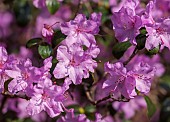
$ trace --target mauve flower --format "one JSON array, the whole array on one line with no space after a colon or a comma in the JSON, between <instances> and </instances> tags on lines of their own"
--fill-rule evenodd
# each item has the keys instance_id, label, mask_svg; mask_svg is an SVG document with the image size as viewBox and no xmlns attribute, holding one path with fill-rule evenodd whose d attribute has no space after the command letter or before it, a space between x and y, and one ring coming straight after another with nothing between
<instances>
[{"instance_id":1,"label":"mauve flower","mask_svg":"<svg viewBox=\"0 0 170 122\"><path fill-rule=\"evenodd\" d=\"M90 122L90 120L87 120L86 115L84 114L80 114L76 116L74 115L74 111L75 110L71 109L69 111L68 110L65 116L66 117L62 117L57 120L57 122Z\"/></svg>"},{"instance_id":2,"label":"mauve flower","mask_svg":"<svg viewBox=\"0 0 170 122\"><path fill-rule=\"evenodd\" d=\"M170 1L168 0L154 0L154 8L151 13L154 19L159 21L160 19L169 17L170 15L169 11L170 7Z\"/></svg>"},{"instance_id":3,"label":"mauve flower","mask_svg":"<svg viewBox=\"0 0 170 122\"><path fill-rule=\"evenodd\" d=\"M46 7L46 1L51 1L49 0L33 0L33 5L37 8L41 8ZM57 0L55 1L61 2L64 0Z\"/></svg>"},{"instance_id":4,"label":"mauve flower","mask_svg":"<svg viewBox=\"0 0 170 122\"><path fill-rule=\"evenodd\" d=\"M34 81L30 83L31 84L27 87L26 91L26 93L29 97L30 95L31 97L34 92L33 85L40 82L43 82L50 79L51 78L50 69L52 66L52 57L48 57L50 58L46 58L43 62L44 66L43 66L39 68L34 68L33 72L36 77L35 77Z\"/></svg>"},{"instance_id":5,"label":"mauve flower","mask_svg":"<svg viewBox=\"0 0 170 122\"><path fill-rule=\"evenodd\" d=\"M137 95L136 90L137 89L140 93L147 94L150 90L152 78L154 77L155 71L156 70L155 67L152 67L146 63L142 62L136 63L132 69L128 71L127 70L120 61L114 64L111 64L107 62L105 65L105 71L110 74L109 78L103 83L104 92L105 90L108 94L108 89L109 89L111 94L112 92L115 97L120 97L120 95L122 95L127 98L133 98Z\"/></svg>"},{"instance_id":6,"label":"mauve flower","mask_svg":"<svg viewBox=\"0 0 170 122\"><path fill-rule=\"evenodd\" d=\"M44 24L53 25L52 27L55 29L58 29L59 28L59 24L57 24L67 20L71 17L71 11L69 7L67 6L63 6L61 7L60 7L58 11L53 15L52 15L45 9L44 8L38 16L37 15L36 22L36 30L35 30L36 32L34 36L41 36L43 27L44 27Z\"/></svg>"},{"instance_id":7,"label":"mauve flower","mask_svg":"<svg viewBox=\"0 0 170 122\"><path fill-rule=\"evenodd\" d=\"M50 25L44 24L44 26L42 30L42 34L44 38L45 37L48 41L48 43L51 43L52 38L54 34L54 31Z\"/></svg>"},{"instance_id":8,"label":"mauve flower","mask_svg":"<svg viewBox=\"0 0 170 122\"><path fill-rule=\"evenodd\" d=\"M3 89L4 91L4 85L5 81L7 81L10 77L7 75L6 70L10 69L14 67L17 61L11 56L8 56L8 54L5 48L1 46L0 47L0 93Z\"/></svg>"},{"instance_id":9,"label":"mauve flower","mask_svg":"<svg viewBox=\"0 0 170 122\"><path fill-rule=\"evenodd\" d=\"M155 2L151 1L147 4L145 11L144 9L144 12L142 12L143 14L141 16L142 21L142 25L147 26L153 26L151 25L155 24L155 22L152 16L152 12L154 7L154 3Z\"/></svg>"},{"instance_id":10,"label":"mauve flower","mask_svg":"<svg viewBox=\"0 0 170 122\"><path fill-rule=\"evenodd\" d=\"M163 48L164 46L170 49L170 19L166 19L164 20L160 23L156 23L151 27L146 27L146 29L148 33L148 38L146 39L146 43L145 45L146 49L151 50L156 47L162 46L160 47Z\"/></svg>"},{"instance_id":11,"label":"mauve flower","mask_svg":"<svg viewBox=\"0 0 170 122\"><path fill-rule=\"evenodd\" d=\"M124 97L129 98L133 98L137 95L135 91L135 84L136 86L134 79L134 78L129 75L127 75L127 71L125 67L124 67L122 63L118 62L114 64L110 64L108 61L105 65L105 71L110 74L110 76L103 84L103 88L110 89L112 90L109 92L113 92L114 95L116 95L116 97L120 97L121 93Z\"/></svg>"},{"instance_id":12,"label":"mauve flower","mask_svg":"<svg viewBox=\"0 0 170 122\"><path fill-rule=\"evenodd\" d=\"M133 64L137 64L134 62L138 62L142 61L148 64L153 67L155 67L156 71L155 72L155 76L160 77L164 74L165 70L165 69L164 65L160 62L160 58L159 55L154 55L152 58L145 55L139 55L137 56L133 59L131 61L128 65L129 68L129 64L131 68L135 65Z\"/></svg>"},{"instance_id":13,"label":"mauve flower","mask_svg":"<svg viewBox=\"0 0 170 122\"><path fill-rule=\"evenodd\" d=\"M142 25L142 23L141 19L138 15L134 15L130 14L133 12L129 12L130 10L130 8L120 8L122 9L118 12L113 13L113 15L111 19L112 19L113 27L113 28L115 32L115 36L120 42L125 41L127 41L129 39L132 44L136 44L136 42L135 37L139 34L139 30Z\"/></svg>"},{"instance_id":14,"label":"mauve flower","mask_svg":"<svg viewBox=\"0 0 170 122\"><path fill-rule=\"evenodd\" d=\"M42 81L38 82L38 84L34 86L34 92L32 97L31 98L27 107L28 114L30 115L34 115L40 113L42 111L46 111L50 117L54 117L59 115L62 111L63 113L63 107L64 107L62 102L67 98L64 96L65 92L69 87L67 86L69 86L71 82L64 83L63 86L61 86L53 85L51 80L46 78L44 81Z\"/></svg>"},{"instance_id":15,"label":"mauve flower","mask_svg":"<svg viewBox=\"0 0 170 122\"><path fill-rule=\"evenodd\" d=\"M7 59L8 61L8 56L7 52L5 48L1 46L0 49L0 73L1 75L4 71L6 66ZM1 80L2 80L2 79L1 78Z\"/></svg>"},{"instance_id":16,"label":"mauve flower","mask_svg":"<svg viewBox=\"0 0 170 122\"><path fill-rule=\"evenodd\" d=\"M140 63L136 63L134 66L132 71L129 71L130 75L133 76L136 84L136 89L142 93L147 94L150 90L152 78L154 77L156 70L156 68L154 67L152 67L146 63L142 62L138 62Z\"/></svg>"},{"instance_id":17,"label":"mauve flower","mask_svg":"<svg viewBox=\"0 0 170 122\"><path fill-rule=\"evenodd\" d=\"M19 62L13 69L5 70L5 73L10 77L14 79L8 84L8 89L10 92L15 94L15 93L26 90L27 86L32 84L33 82L37 80L37 77L34 71L34 67L32 66L32 62L28 59L24 60L19 61Z\"/></svg>"},{"instance_id":18,"label":"mauve flower","mask_svg":"<svg viewBox=\"0 0 170 122\"><path fill-rule=\"evenodd\" d=\"M124 4L125 4L126 0L122 0L119 2L116 0L109 0L109 4L111 8L112 13L117 12L121 9Z\"/></svg>"},{"instance_id":19,"label":"mauve flower","mask_svg":"<svg viewBox=\"0 0 170 122\"><path fill-rule=\"evenodd\" d=\"M139 0L123 0L119 1L115 0L109 0L109 4L111 7L111 9L112 13L117 12L123 7L126 8L130 8L131 13L134 15L136 14L136 10L137 10L140 4L139 5Z\"/></svg>"},{"instance_id":20,"label":"mauve flower","mask_svg":"<svg viewBox=\"0 0 170 122\"><path fill-rule=\"evenodd\" d=\"M113 102L112 106L113 106L114 109L118 110L118 112L123 112L124 114L126 119L128 119L132 118L135 114L136 111L141 110L141 108L146 108L146 103L143 97L134 97L136 98L132 99L128 102Z\"/></svg>"},{"instance_id":21,"label":"mauve flower","mask_svg":"<svg viewBox=\"0 0 170 122\"><path fill-rule=\"evenodd\" d=\"M114 122L113 118L110 116L102 117L102 115L98 113L96 113L96 120L93 122Z\"/></svg>"},{"instance_id":22,"label":"mauve flower","mask_svg":"<svg viewBox=\"0 0 170 122\"><path fill-rule=\"evenodd\" d=\"M99 32L99 26L101 17L101 13L97 14L98 13L93 13L88 21L85 16L86 15L80 14L78 14L75 18L75 19L68 22L62 23L61 25L61 29L62 33L69 36L65 39L66 44L69 46L75 43L80 43L78 44L84 45L88 47L92 44L94 44L95 46L96 42L94 36L96 34Z\"/></svg>"},{"instance_id":23,"label":"mauve flower","mask_svg":"<svg viewBox=\"0 0 170 122\"><path fill-rule=\"evenodd\" d=\"M45 7L45 1L47 0L33 0L33 5L38 8L41 8Z\"/></svg>"},{"instance_id":24,"label":"mauve flower","mask_svg":"<svg viewBox=\"0 0 170 122\"><path fill-rule=\"evenodd\" d=\"M54 76L54 77L58 79L63 78L68 76L72 81L75 84L79 84L81 83L83 78L88 78L89 76L89 72L94 72L94 68L98 67L96 61L91 58L96 56L95 50L92 54L86 53L89 51L84 51L81 47L76 45L72 45L72 46L68 48L69 47L63 46L59 46L57 52L57 59L59 62L56 66L53 72ZM96 51L98 51L97 49Z\"/></svg>"}]
</instances>

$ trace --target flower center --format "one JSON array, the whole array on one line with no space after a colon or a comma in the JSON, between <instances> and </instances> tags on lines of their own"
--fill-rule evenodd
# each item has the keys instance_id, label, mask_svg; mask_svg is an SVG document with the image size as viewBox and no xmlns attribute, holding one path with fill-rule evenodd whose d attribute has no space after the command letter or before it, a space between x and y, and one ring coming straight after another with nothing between
<instances>
[{"instance_id":1,"label":"flower center","mask_svg":"<svg viewBox=\"0 0 170 122\"><path fill-rule=\"evenodd\" d=\"M0 64L0 69L2 69L4 65L1 61Z\"/></svg>"},{"instance_id":2,"label":"flower center","mask_svg":"<svg viewBox=\"0 0 170 122\"><path fill-rule=\"evenodd\" d=\"M45 101L50 97L44 92L42 95L43 102L44 101Z\"/></svg>"},{"instance_id":3,"label":"flower center","mask_svg":"<svg viewBox=\"0 0 170 122\"><path fill-rule=\"evenodd\" d=\"M27 80L29 78L29 74L27 72L23 72L25 73L22 73L23 78Z\"/></svg>"},{"instance_id":4,"label":"flower center","mask_svg":"<svg viewBox=\"0 0 170 122\"><path fill-rule=\"evenodd\" d=\"M163 34L164 33L164 29L159 27L159 28L156 29L156 32L160 34Z\"/></svg>"}]
</instances>

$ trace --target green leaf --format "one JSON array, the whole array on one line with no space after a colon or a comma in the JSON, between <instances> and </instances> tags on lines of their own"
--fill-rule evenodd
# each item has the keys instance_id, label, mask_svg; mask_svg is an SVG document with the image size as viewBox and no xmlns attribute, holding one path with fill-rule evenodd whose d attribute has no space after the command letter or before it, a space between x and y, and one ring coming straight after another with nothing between
<instances>
[{"instance_id":1,"label":"green leaf","mask_svg":"<svg viewBox=\"0 0 170 122\"><path fill-rule=\"evenodd\" d=\"M56 0L46 0L46 5L48 9L48 10L51 14L55 14L58 9L60 5L58 1Z\"/></svg>"},{"instance_id":2,"label":"green leaf","mask_svg":"<svg viewBox=\"0 0 170 122\"><path fill-rule=\"evenodd\" d=\"M137 48L139 50L141 50L146 47L145 46L147 36L144 34L140 34L136 36Z\"/></svg>"},{"instance_id":3,"label":"green leaf","mask_svg":"<svg viewBox=\"0 0 170 122\"><path fill-rule=\"evenodd\" d=\"M143 28L140 28L140 34L146 35L148 32L147 32L145 27L141 27Z\"/></svg>"},{"instance_id":4,"label":"green leaf","mask_svg":"<svg viewBox=\"0 0 170 122\"><path fill-rule=\"evenodd\" d=\"M148 54L151 55L155 55L159 52L160 48L160 46L158 46L150 50L148 50Z\"/></svg>"},{"instance_id":5,"label":"green leaf","mask_svg":"<svg viewBox=\"0 0 170 122\"><path fill-rule=\"evenodd\" d=\"M123 56L125 52L131 45L132 44L128 41L124 42L118 43L115 45L114 46L112 51L112 55L113 54L115 58L119 59Z\"/></svg>"},{"instance_id":6,"label":"green leaf","mask_svg":"<svg viewBox=\"0 0 170 122\"><path fill-rule=\"evenodd\" d=\"M42 38L32 38L34 39L30 39L26 44L26 47L29 48L31 47L39 44L43 41Z\"/></svg>"},{"instance_id":7,"label":"green leaf","mask_svg":"<svg viewBox=\"0 0 170 122\"><path fill-rule=\"evenodd\" d=\"M63 41L66 37L60 30L56 30L54 35L52 39L52 43L53 47L55 47Z\"/></svg>"},{"instance_id":8,"label":"green leaf","mask_svg":"<svg viewBox=\"0 0 170 122\"><path fill-rule=\"evenodd\" d=\"M156 108L152 101L151 100L148 96L144 96L145 100L147 104L147 109L148 117L151 118L154 114L156 112Z\"/></svg>"},{"instance_id":9,"label":"green leaf","mask_svg":"<svg viewBox=\"0 0 170 122\"><path fill-rule=\"evenodd\" d=\"M50 73L53 73L54 69L55 69L56 65L58 62L59 61L55 58L53 58L52 61L52 66L50 70Z\"/></svg>"},{"instance_id":10,"label":"green leaf","mask_svg":"<svg viewBox=\"0 0 170 122\"><path fill-rule=\"evenodd\" d=\"M45 59L49 57L52 53L52 49L49 45L43 46L44 45L39 45L38 50L39 53L42 58Z\"/></svg>"},{"instance_id":11,"label":"green leaf","mask_svg":"<svg viewBox=\"0 0 170 122\"><path fill-rule=\"evenodd\" d=\"M97 110L96 109L94 106L90 105L89 105L85 107L85 112L88 113L93 113Z\"/></svg>"}]
</instances>

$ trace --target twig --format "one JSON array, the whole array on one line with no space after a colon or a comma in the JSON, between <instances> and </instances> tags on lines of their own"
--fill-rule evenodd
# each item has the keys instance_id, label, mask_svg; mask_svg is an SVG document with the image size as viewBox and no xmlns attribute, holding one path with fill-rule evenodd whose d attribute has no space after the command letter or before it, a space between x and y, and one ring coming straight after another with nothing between
<instances>
[{"instance_id":1,"label":"twig","mask_svg":"<svg viewBox=\"0 0 170 122\"><path fill-rule=\"evenodd\" d=\"M5 92L0 94L4 95L3 96L11 98L20 98L28 100L30 100L30 97L26 96L25 94L23 95L12 94L8 92Z\"/></svg>"},{"instance_id":2,"label":"twig","mask_svg":"<svg viewBox=\"0 0 170 122\"><path fill-rule=\"evenodd\" d=\"M138 51L137 47L136 46L133 52L129 58L128 60L123 63L124 67L126 65L134 58Z\"/></svg>"},{"instance_id":3,"label":"twig","mask_svg":"<svg viewBox=\"0 0 170 122\"><path fill-rule=\"evenodd\" d=\"M5 95L1 101L0 112L1 115L2 113L2 111L7 100L7 97Z\"/></svg>"},{"instance_id":4,"label":"twig","mask_svg":"<svg viewBox=\"0 0 170 122\"><path fill-rule=\"evenodd\" d=\"M89 14L90 14L94 11L93 10L91 6L90 2L85 2L85 5L87 9Z\"/></svg>"},{"instance_id":5,"label":"twig","mask_svg":"<svg viewBox=\"0 0 170 122\"><path fill-rule=\"evenodd\" d=\"M103 98L95 102L97 104L98 104L111 98L110 95L108 96Z\"/></svg>"},{"instance_id":6,"label":"twig","mask_svg":"<svg viewBox=\"0 0 170 122\"><path fill-rule=\"evenodd\" d=\"M113 98L112 94L111 96L110 94L109 96L107 96L95 102L96 105L104 101L111 99L112 101L113 103L113 101L124 102L129 102L131 100L129 99L121 99L123 98L117 99Z\"/></svg>"},{"instance_id":7,"label":"twig","mask_svg":"<svg viewBox=\"0 0 170 122\"><path fill-rule=\"evenodd\" d=\"M74 100L74 96L72 94L70 90L68 90L68 94L69 94L72 100Z\"/></svg>"},{"instance_id":8,"label":"twig","mask_svg":"<svg viewBox=\"0 0 170 122\"><path fill-rule=\"evenodd\" d=\"M85 84L84 85L85 93L87 97L87 98L90 102L91 103L94 105L96 105L95 102L91 96L90 90L89 90Z\"/></svg>"},{"instance_id":9,"label":"twig","mask_svg":"<svg viewBox=\"0 0 170 122\"><path fill-rule=\"evenodd\" d=\"M116 99L112 96L114 95L111 95L111 94L97 101L93 100L93 98L91 96L90 90L89 90L85 84L84 83L84 87L87 98L90 102L91 104L96 105L104 101L111 99L113 103L113 101L125 102L129 102L130 99L125 99L119 98L121 99Z\"/></svg>"},{"instance_id":10,"label":"twig","mask_svg":"<svg viewBox=\"0 0 170 122\"><path fill-rule=\"evenodd\" d=\"M75 18L77 14L78 13L80 8L81 8L82 2L83 1L79 0L76 11L75 10L75 15L73 17Z\"/></svg>"}]
</instances>

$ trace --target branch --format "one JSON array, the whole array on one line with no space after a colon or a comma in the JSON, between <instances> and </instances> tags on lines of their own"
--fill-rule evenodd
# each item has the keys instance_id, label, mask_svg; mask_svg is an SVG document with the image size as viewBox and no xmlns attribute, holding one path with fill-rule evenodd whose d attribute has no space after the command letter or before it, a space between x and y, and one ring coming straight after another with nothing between
<instances>
[{"instance_id":1,"label":"branch","mask_svg":"<svg viewBox=\"0 0 170 122\"><path fill-rule=\"evenodd\" d=\"M133 52L129 58L128 60L123 63L124 67L126 65L134 58L138 51L137 47L136 46Z\"/></svg>"},{"instance_id":2,"label":"branch","mask_svg":"<svg viewBox=\"0 0 170 122\"><path fill-rule=\"evenodd\" d=\"M20 98L28 100L30 100L30 97L26 96L25 94L23 95L12 94L8 92L2 92L1 94L6 97L13 98Z\"/></svg>"},{"instance_id":3,"label":"branch","mask_svg":"<svg viewBox=\"0 0 170 122\"><path fill-rule=\"evenodd\" d=\"M75 12L74 19L76 17L77 13L78 13L80 8L81 8L82 4L82 2L83 1L79 0L76 11Z\"/></svg>"},{"instance_id":4,"label":"branch","mask_svg":"<svg viewBox=\"0 0 170 122\"><path fill-rule=\"evenodd\" d=\"M0 116L2 113L2 111L7 100L7 97L5 95L1 101L0 112Z\"/></svg>"},{"instance_id":5,"label":"branch","mask_svg":"<svg viewBox=\"0 0 170 122\"><path fill-rule=\"evenodd\" d=\"M84 86L85 92L86 95L88 100L89 100L91 104L96 105L95 102L91 96L90 90L89 90L85 84L82 86Z\"/></svg>"},{"instance_id":6,"label":"branch","mask_svg":"<svg viewBox=\"0 0 170 122\"><path fill-rule=\"evenodd\" d=\"M113 98L113 97L114 96L111 95L107 96L95 102L96 104L96 105L104 101L111 99L112 101L113 103L113 101L124 102L129 102L131 100L129 99L121 99L123 98L117 99Z\"/></svg>"},{"instance_id":7,"label":"branch","mask_svg":"<svg viewBox=\"0 0 170 122\"><path fill-rule=\"evenodd\" d=\"M97 101L93 100L93 98L91 96L90 90L88 89L86 85L84 85L85 92L88 100L89 100L91 104L96 105L104 101L111 99L112 101L113 103L113 101L124 102L128 102L131 100L129 99L122 98L116 99L114 98L112 94L111 96L111 94Z\"/></svg>"}]
</instances>

